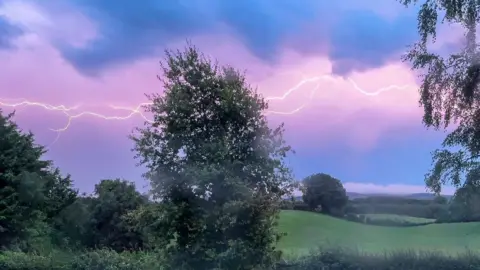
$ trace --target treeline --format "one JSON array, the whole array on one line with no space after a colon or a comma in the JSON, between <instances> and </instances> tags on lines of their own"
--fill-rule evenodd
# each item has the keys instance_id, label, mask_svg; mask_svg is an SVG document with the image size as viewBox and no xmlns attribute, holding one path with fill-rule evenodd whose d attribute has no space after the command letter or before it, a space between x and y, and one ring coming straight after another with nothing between
<instances>
[{"instance_id":1,"label":"treeline","mask_svg":"<svg viewBox=\"0 0 480 270\"><path fill-rule=\"evenodd\" d=\"M463 186L459 188L451 199L439 195L430 200L407 198L399 196L374 196L349 200L341 181L327 174L320 174L311 175L301 182L300 188L304 194L301 201L297 200L293 197L283 201L281 205L282 209L290 209L295 210L320 212L338 217L342 217L352 221L376 225L389 226L418 226L418 223L410 223L406 221L390 220L375 220L364 215L372 214L390 214L422 218L435 220L436 223L462 222L473 222L480 221L480 186L474 182L469 181L465 182ZM426 225L431 222L425 222Z\"/></svg>"},{"instance_id":2,"label":"treeline","mask_svg":"<svg viewBox=\"0 0 480 270\"><path fill-rule=\"evenodd\" d=\"M283 201L281 205L282 209L286 209L321 212L330 215L347 219L351 221L375 225L388 226L418 226L418 223L413 223L403 220L386 220L372 219L366 216L368 214L391 214L429 219L435 220L444 218L448 215L451 205L445 197L437 196L430 200L426 200L407 198L392 196L374 196L349 200L341 181L327 174L321 173L309 176L300 183L300 188L303 193L302 200L298 201L293 197ZM426 222L423 224L428 224L432 222Z\"/></svg>"},{"instance_id":3,"label":"treeline","mask_svg":"<svg viewBox=\"0 0 480 270\"><path fill-rule=\"evenodd\" d=\"M376 196L374 197L360 198L354 199L349 201L346 211L350 213L361 214L392 214L408 216L431 219L437 219L444 216L448 210L448 200L440 196L435 198L432 200L426 200L405 198L390 196Z\"/></svg>"}]
</instances>

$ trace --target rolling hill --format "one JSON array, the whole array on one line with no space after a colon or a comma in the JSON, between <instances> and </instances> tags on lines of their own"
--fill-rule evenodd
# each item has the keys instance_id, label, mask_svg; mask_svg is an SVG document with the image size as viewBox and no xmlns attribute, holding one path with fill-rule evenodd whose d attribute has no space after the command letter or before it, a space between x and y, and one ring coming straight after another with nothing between
<instances>
[{"instance_id":1,"label":"rolling hill","mask_svg":"<svg viewBox=\"0 0 480 270\"><path fill-rule=\"evenodd\" d=\"M413 227L384 227L361 224L331 217L316 213L290 210L283 210L280 215L279 230L288 234L279 242L279 248L288 254L304 254L313 248L320 246L339 246L359 249L363 251L376 253L388 251L402 250L439 251L455 254L471 249L476 251L480 251L480 223L467 223L435 224Z\"/></svg>"}]
</instances>

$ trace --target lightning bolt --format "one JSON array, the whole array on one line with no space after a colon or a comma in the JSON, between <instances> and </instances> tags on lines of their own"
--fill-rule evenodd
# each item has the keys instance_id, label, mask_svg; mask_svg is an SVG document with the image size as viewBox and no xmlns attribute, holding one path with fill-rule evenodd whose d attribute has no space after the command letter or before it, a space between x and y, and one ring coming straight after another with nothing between
<instances>
[{"instance_id":1,"label":"lightning bolt","mask_svg":"<svg viewBox=\"0 0 480 270\"><path fill-rule=\"evenodd\" d=\"M49 111L55 111L62 112L67 118L67 122L62 128L50 129L58 134L55 139L49 146L50 148L60 137L61 133L66 131L71 125L73 120L77 118L89 116L105 120L115 120L119 121L129 119L135 116L139 116L148 122L152 122L141 110L143 106L153 104L151 103L141 103L134 107L125 107L110 105L108 107L114 110L120 110L128 112L124 116L114 115L111 116L93 111L81 111L77 113L73 113L81 108L81 104L70 107L63 105L53 105L36 101L31 101L24 99L19 102L8 102L7 99L0 99L0 106L13 108L22 107L39 107ZM293 115L304 109L313 99L320 86L320 82L323 81L338 82L339 77L330 75L321 75L323 76L309 77L305 77L294 86L286 91L280 96L273 96L264 98L268 101L275 100L286 100L291 94L300 89L304 85L312 83L317 83L310 92L307 101L298 107L290 111L276 111L272 110L266 111L266 115L274 114L279 115ZM406 85L401 86L397 85L391 85L377 90L373 92L369 92L363 89L353 80L349 78L347 79L355 90L366 96L377 96L384 92L396 90L405 90L414 86Z\"/></svg>"}]
</instances>

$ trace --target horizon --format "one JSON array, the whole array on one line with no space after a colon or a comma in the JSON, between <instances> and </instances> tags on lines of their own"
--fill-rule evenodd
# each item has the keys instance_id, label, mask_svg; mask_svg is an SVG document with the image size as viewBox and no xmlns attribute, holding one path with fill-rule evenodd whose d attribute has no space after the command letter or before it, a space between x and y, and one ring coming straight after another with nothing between
<instances>
[{"instance_id":1,"label":"horizon","mask_svg":"<svg viewBox=\"0 0 480 270\"><path fill-rule=\"evenodd\" d=\"M161 93L159 61L164 58L164 49L183 49L188 39L203 52L221 63L246 71L247 82L258 89L269 101L268 119L272 126L285 122L287 143L297 152L286 160L297 180L316 173L327 173L341 180L348 192L400 194L427 193L423 176L429 171L432 159L430 152L440 147L445 132L425 129L422 123L423 110L419 106L418 77L400 58L406 47L416 40L416 8L405 8L400 3L348 0L341 3L310 1L300 3L267 1L259 6L250 1L228 3L216 0L203 5L197 0L186 6L181 2L172 2L160 7L153 1L134 2L94 1L51 1L46 3L35 0L0 1L0 32L5 34L0 39L0 70L4 76L0 78L0 108L6 113L16 110L15 120L23 130L32 130L38 143L48 147L46 158L53 160L64 174L71 174L76 187L88 193L101 179L120 178L135 182L140 189L145 189L146 181L140 176L146 169L136 166L131 149L132 143L127 137L136 126L141 126L144 119L136 107L146 100L144 94ZM462 36L442 25L434 48L439 52L447 53L460 44ZM453 195L454 188L446 185L441 194Z\"/></svg>"}]
</instances>

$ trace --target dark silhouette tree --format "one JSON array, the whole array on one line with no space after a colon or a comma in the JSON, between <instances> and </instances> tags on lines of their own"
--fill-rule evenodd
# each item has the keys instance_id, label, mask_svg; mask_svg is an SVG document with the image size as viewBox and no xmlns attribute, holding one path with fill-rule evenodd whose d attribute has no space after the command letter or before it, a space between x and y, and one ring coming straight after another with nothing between
<instances>
[{"instance_id":1,"label":"dark silhouette tree","mask_svg":"<svg viewBox=\"0 0 480 270\"><path fill-rule=\"evenodd\" d=\"M275 228L280 202L290 189L291 179L290 171L284 166L283 159L290 150L283 140L283 125L273 129L269 128L266 117L262 114L268 105L263 98L248 86L243 75L230 67L221 67L207 59L191 46L184 51L167 52L166 64L162 64L163 71L164 95L149 95L152 104L145 108L154 115L154 121L142 128L132 137L136 144L135 149L142 163L149 169L146 175L151 181L154 196L162 201L165 221L163 246L168 246L175 235L175 243L169 251L178 266L181 262L194 269L252 269L256 267L270 267L276 255L275 249L278 233Z\"/></svg>"},{"instance_id":2,"label":"dark silhouette tree","mask_svg":"<svg viewBox=\"0 0 480 270\"><path fill-rule=\"evenodd\" d=\"M444 205L448 203L448 201L446 197L439 195L437 196L435 196L433 200L434 203Z\"/></svg>"},{"instance_id":3,"label":"dark silhouette tree","mask_svg":"<svg viewBox=\"0 0 480 270\"><path fill-rule=\"evenodd\" d=\"M327 174L320 173L309 176L303 180L303 185L302 189L304 202L313 210L320 206L321 207L321 211L327 214L336 214L341 213L348 202L348 198L345 190L341 182L337 179Z\"/></svg>"},{"instance_id":4,"label":"dark silhouette tree","mask_svg":"<svg viewBox=\"0 0 480 270\"><path fill-rule=\"evenodd\" d=\"M91 243L88 244L92 247L101 247L110 248L117 251L132 250L138 250L143 248L143 236L140 231L132 230L128 223L124 218L129 212L137 209L147 203L147 199L137 191L134 184L124 180L117 179L113 180L103 180L95 186L95 198L92 203L91 208L91 214L89 228L91 231Z\"/></svg>"},{"instance_id":5,"label":"dark silhouette tree","mask_svg":"<svg viewBox=\"0 0 480 270\"><path fill-rule=\"evenodd\" d=\"M10 246L14 244L22 248L29 248L28 239L33 235L39 235L43 233L48 233L44 224L52 222L59 212L73 202L77 194L73 188L69 176L62 177L59 170L54 168L52 162L47 160L42 160L42 156L46 151L44 147L36 144L32 133L23 133L12 119L14 113L4 116L0 110L0 246Z\"/></svg>"},{"instance_id":6,"label":"dark silhouette tree","mask_svg":"<svg viewBox=\"0 0 480 270\"><path fill-rule=\"evenodd\" d=\"M31 133L22 133L17 126L12 120L13 114L5 116L0 112L0 245L6 247L16 244L28 237L29 231L37 222L42 220L42 214L41 210L44 199L42 191L43 185L39 174L48 170L50 162L41 160L41 157L45 152L44 148L35 144L33 134Z\"/></svg>"},{"instance_id":7,"label":"dark silhouette tree","mask_svg":"<svg viewBox=\"0 0 480 270\"><path fill-rule=\"evenodd\" d=\"M448 221L453 222L461 222L480 221L480 187L477 183L473 183L467 180L463 186L457 189L449 205L449 211Z\"/></svg>"},{"instance_id":8,"label":"dark silhouette tree","mask_svg":"<svg viewBox=\"0 0 480 270\"><path fill-rule=\"evenodd\" d=\"M480 96L478 84L480 77L480 53L476 35L477 27L480 17L478 1L474 0L459 0L451 1L429 0L398 0L406 6L422 3L418 15L418 31L420 35L419 41L412 45L403 59L412 63L413 69L422 73L422 83L420 87L420 103L424 110L423 121L427 127L446 128L452 122L458 124L454 131L447 136L443 143L443 149L438 150L433 153L433 167L425 179L427 187L437 193L441 191L442 185L450 183L457 187L461 187L466 175L470 171L480 171L479 159L480 153ZM447 57L443 57L439 54L434 52L430 45L437 39L437 28L439 24L456 24L464 29L465 37L461 48ZM451 151L451 147L461 148L457 151Z\"/></svg>"}]
</instances>

